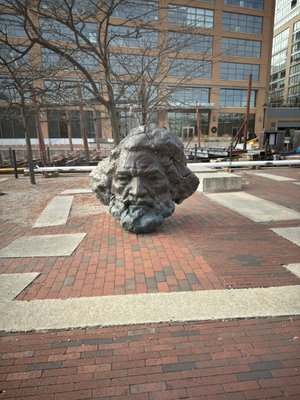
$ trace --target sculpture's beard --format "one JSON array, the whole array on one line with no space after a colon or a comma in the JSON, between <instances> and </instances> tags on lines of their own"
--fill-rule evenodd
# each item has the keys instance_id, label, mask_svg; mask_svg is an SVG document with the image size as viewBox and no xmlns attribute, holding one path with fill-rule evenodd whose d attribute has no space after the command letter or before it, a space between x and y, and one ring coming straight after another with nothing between
<instances>
[{"instance_id":1,"label":"sculpture's beard","mask_svg":"<svg viewBox=\"0 0 300 400\"><path fill-rule=\"evenodd\" d=\"M134 204L124 205L124 203L114 199L110 205L110 212L115 218L119 219L121 224L127 231L135 233L148 233L156 230L163 222L165 218L169 216L173 213L175 208L174 204L172 200L165 203L156 204L152 205L144 205Z\"/></svg>"}]
</instances>

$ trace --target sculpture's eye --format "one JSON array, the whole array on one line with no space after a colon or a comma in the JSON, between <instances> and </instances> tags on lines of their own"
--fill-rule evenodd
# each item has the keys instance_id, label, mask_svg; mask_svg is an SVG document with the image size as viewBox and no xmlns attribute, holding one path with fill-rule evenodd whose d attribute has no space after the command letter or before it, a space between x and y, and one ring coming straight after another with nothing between
<instances>
[{"instance_id":1,"label":"sculpture's eye","mask_svg":"<svg viewBox=\"0 0 300 400\"><path fill-rule=\"evenodd\" d=\"M149 183L150 181L152 185L159 185L165 183L165 180L163 176L159 174L151 174L147 177L149 181Z\"/></svg>"},{"instance_id":2,"label":"sculpture's eye","mask_svg":"<svg viewBox=\"0 0 300 400\"><path fill-rule=\"evenodd\" d=\"M116 177L116 183L122 186L126 186L129 182L130 181L130 177L127 175L120 175Z\"/></svg>"}]
</instances>

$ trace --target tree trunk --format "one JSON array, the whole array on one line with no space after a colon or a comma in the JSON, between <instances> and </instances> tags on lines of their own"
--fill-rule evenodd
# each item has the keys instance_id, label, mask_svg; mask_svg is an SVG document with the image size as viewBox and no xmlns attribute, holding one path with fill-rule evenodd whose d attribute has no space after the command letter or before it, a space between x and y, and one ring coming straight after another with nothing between
<instances>
[{"instance_id":1,"label":"tree trunk","mask_svg":"<svg viewBox=\"0 0 300 400\"><path fill-rule=\"evenodd\" d=\"M79 109L80 125L84 148L86 160L88 164L90 160L89 150L89 146L88 142L87 131L85 125L84 113L83 102L82 93L80 85L78 83L77 88L77 92L79 100Z\"/></svg>"},{"instance_id":2,"label":"tree trunk","mask_svg":"<svg viewBox=\"0 0 300 400\"><path fill-rule=\"evenodd\" d=\"M101 115L100 113L100 118L98 119L97 111L96 108L93 108L93 117L94 121L95 135L96 149L100 156L100 146L101 128L101 124L100 126L101 120Z\"/></svg>"},{"instance_id":3,"label":"tree trunk","mask_svg":"<svg viewBox=\"0 0 300 400\"><path fill-rule=\"evenodd\" d=\"M69 143L70 149L70 151L73 155L74 150L72 138L71 125L71 112L69 111L67 111L67 131Z\"/></svg>"},{"instance_id":4,"label":"tree trunk","mask_svg":"<svg viewBox=\"0 0 300 400\"><path fill-rule=\"evenodd\" d=\"M142 125L146 125L147 123L148 118L148 114L146 110L143 109L142 112Z\"/></svg>"},{"instance_id":5,"label":"tree trunk","mask_svg":"<svg viewBox=\"0 0 300 400\"><path fill-rule=\"evenodd\" d=\"M120 131L118 122L117 111L114 103L111 103L108 109L108 112L111 124L112 130L112 136L114 140L114 145L117 146L120 142Z\"/></svg>"},{"instance_id":6,"label":"tree trunk","mask_svg":"<svg viewBox=\"0 0 300 400\"><path fill-rule=\"evenodd\" d=\"M33 159L31 142L29 134L28 119L26 115L26 110L22 109L22 119L23 125L25 132L25 137L27 153L28 167L29 171L30 183L32 184L36 184L35 178L34 171Z\"/></svg>"}]
</instances>

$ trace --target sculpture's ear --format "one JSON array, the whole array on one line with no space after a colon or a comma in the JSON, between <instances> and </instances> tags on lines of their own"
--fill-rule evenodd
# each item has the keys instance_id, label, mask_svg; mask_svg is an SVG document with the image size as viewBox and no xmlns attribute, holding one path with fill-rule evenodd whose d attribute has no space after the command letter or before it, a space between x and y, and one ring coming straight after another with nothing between
<instances>
[{"instance_id":1,"label":"sculpture's ear","mask_svg":"<svg viewBox=\"0 0 300 400\"><path fill-rule=\"evenodd\" d=\"M175 203L180 204L183 200L187 198L195 192L199 184L199 179L184 163L173 160L173 162L169 169L168 173L168 177L170 182L172 198Z\"/></svg>"},{"instance_id":2,"label":"sculpture's ear","mask_svg":"<svg viewBox=\"0 0 300 400\"><path fill-rule=\"evenodd\" d=\"M111 196L111 186L114 167L108 157L106 160L100 161L95 169L91 173L89 176L89 184L91 188L94 192L99 200L105 205L109 205L110 200Z\"/></svg>"}]
</instances>

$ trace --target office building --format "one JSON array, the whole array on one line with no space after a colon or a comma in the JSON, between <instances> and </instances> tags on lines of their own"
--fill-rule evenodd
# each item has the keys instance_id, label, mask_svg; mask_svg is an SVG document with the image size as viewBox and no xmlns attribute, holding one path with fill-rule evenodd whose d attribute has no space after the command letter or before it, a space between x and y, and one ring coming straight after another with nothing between
<instances>
[{"instance_id":1,"label":"office building","mask_svg":"<svg viewBox=\"0 0 300 400\"><path fill-rule=\"evenodd\" d=\"M158 66L163 69L165 65L169 65L168 73L160 80L156 78L156 96L161 97L169 90L172 95L160 100L153 109L150 120L161 126L167 126L183 139L190 137L197 131L197 115L199 115L201 135L205 140L222 140L234 136L245 120L249 78L252 77L249 120L249 131L257 133L263 128L269 85L275 1L270 0L162 0L145 2L151 7L151 13L147 13L147 4L144 10L147 17L139 29L139 35L135 37L127 36L127 40L121 39L120 33L129 32L126 27L133 27L135 13L141 12L141 1L125 0L123 6L116 9L110 19L115 37L111 44L123 50L111 56L112 65L117 68L119 54L128 54L128 66L132 60L129 56L133 55L137 59L144 37L151 37L150 55L163 65ZM50 109L43 109L40 113L41 128L46 142L50 144L67 143L70 133L76 144L81 142L80 113L78 102L60 105L53 103ZM111 138L111 128L107 112L103 107L95 102L83 101L85 124L90 141L93 142L97 129L102 140ZM118 117L122 135L126 135L131 128L138 122L141 113L140 98L133 94L118 103ZM7 118L1 118L0 145L15 143L21 140L21 134ZM173 48L163 59L159 53L162 45L176 40L185 41L185 46L175 52ZM48 49L39 48L39 56L45 68L51 67L51 63L57 63L57 58L51 56ZM10 16L10 24L7 24L7 34L22 39L24 32L17 24L13 26ZM95 22L91 16L89 37L91 41L97 41L97 36L93 30ZM79 61L95 69L95 63L85 56ZM49 40L56 40L53 30L49 29ZM5 20L6 11L2 5L1 19ZM147 74L142 79L142 84L148 86ZM99 85L101 85L101 67L99 67ZM44 85L52 85L49 79ZM105 94L106 87L104 83L102 89Z\"/></svg>"},{"instance_id":2,"label":"office building","mask_svg":"<svg viewBox=\"0 0 300 400\"><path fill-rule=\"evenodd\" d=\"M285 130L287 133L292 129L300 130L300 0L276 0L274 31L271 66L270 89L269 99L266 120L266 128L271 129Z\"/></svg>"}]
</instances>

